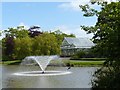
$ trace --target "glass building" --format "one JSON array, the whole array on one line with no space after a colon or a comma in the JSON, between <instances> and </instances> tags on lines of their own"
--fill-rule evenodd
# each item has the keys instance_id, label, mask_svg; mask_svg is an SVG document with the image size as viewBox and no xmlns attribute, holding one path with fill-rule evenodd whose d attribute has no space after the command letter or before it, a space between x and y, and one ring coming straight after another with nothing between
<instances>
[{"instance_id":1,"label":"glass building","mask_svg":"<svg viewBox=\"0 0 120 90\"><path fill-rule=\"evenodd\" d=\"M70 56L81 50L87 51L88 50L93 46L94 46L94 43L88 38L77 38L69 37L65 37L62 43L61 48L61 56Z\"/></svg>"}]
</instances>

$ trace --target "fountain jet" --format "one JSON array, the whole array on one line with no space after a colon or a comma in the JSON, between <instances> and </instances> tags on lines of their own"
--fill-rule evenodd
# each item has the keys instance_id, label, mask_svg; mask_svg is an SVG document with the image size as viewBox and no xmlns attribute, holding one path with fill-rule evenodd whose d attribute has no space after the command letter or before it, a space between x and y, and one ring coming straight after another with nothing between
<instances>
[{"instance_id":1,"label":"fountain jet","mask_svg":"<svg viewBox=\"0 0 120 90\"><path fill-rule=\"evenodd\" d=\"M43 74L47 66L50 62L51 60L55 60L59 58L57 55L53 55L51 56L31 56L25 57L25 60L24 58L23 63L20 63L24 65L25 63L25 65L33 63L35 60L39 66L42 70L42 72Z\"/></svg>"},{"instance_id":2,"label":"fountain jet","mask_svg":"<svg viewBox=\"0 0 120 90\"><path fill-rule=\"evenodd\" d=\"M21 64L24 65L34 65L35 64L36 66L36 62L42 70L43 71L31 71L23 72L13 73L13 75L24 76L49 76L62 75L71 74L71 72L67 71L45 71L45 70L47 66L50 62L52 60L59 60L59 57L57 55L54 55L50 56L31 56L25 57L25 60L24 58Z\"/></svg>"}]
</instances>

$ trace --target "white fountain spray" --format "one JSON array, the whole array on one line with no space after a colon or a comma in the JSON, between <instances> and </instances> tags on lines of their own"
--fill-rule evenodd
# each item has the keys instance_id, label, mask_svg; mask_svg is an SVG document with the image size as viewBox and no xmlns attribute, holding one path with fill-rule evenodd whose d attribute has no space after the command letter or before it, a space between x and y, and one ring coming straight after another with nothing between
<instances>
[{"instance_id":1,"label":"white fountain spray","mask_svg":"<svg viewBox=\"0 0 120 90\"><path fill-rule=\"evenodd\" d=\"M21 64L24 65L32 65L37 63L42 70L42 72L40 71L34 71L20 72L14 73L11 75L25 76L49 76L60 75L64 75L72 73L71 72L67 70L68 71L46 71L45 70L48 64L49 64L51 60L60 60L59 56L55 55L51 55L53 56L29 56L25 57L25 60L24 58ZM46 72L45 74L44 71L45 71Z\"/></svg>"},{"instance_id":2,"label":"white fountain spray","mask_svg":"<svg viewBox=\"0 0 120 90\"><path fill-rule=\"evenodd\" d=\"M59 57L57 55L54 55L50 56L29 56L25 58L21 64L27 64L25 65L33 63L35 60L39 66L42 70L44 72L47 66L50 62L52 60L57 60Z\"/></svg>"}]
</instances>

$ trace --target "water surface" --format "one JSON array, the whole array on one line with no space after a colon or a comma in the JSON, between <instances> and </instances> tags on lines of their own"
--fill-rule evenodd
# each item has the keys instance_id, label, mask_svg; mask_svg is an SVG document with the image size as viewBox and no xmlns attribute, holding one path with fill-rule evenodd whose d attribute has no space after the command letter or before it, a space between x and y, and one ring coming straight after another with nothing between
<instances>
[{"instance_id":1,"label":"water surface","mask_svg":"<svg viewBox=\"0 0 120 90\"><path fill-rule=\"evenodd\" d=\"M92 73L98 68L96 67L72 67L69 71L73 72L72 73L72 74L65 75L51 76L17 76L13 75L13 73L27 71L38 71L41 69L37 66L22 66L22 67L18 65L11 65L7 66L2 66L2 88L90 88L91 86L90 82L91 82L92 77ZM63 71L67 70L67 67L48 67L47 70L65 70ZM0 69L1 71L1 66Z\"/></svg>"}]
</instances>

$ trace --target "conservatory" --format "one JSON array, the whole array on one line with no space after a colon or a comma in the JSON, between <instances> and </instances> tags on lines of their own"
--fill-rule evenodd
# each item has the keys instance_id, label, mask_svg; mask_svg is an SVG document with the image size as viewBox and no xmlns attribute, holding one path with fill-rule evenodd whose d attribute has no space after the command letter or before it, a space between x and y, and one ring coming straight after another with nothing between
<instances>
[{"instance_id":1,"label":"conservatory","mask_svg":"<svg viewBox=\"0 0 120 90\"><path fill-rule=\"evenodd\" d=\"M69 37L65 37L62 43L61 48L61 56L69 56L73 55L77 52L81 50L88 51L93 45L94 47L94 43L88 38L79 38Z\"/></svg>"}]
</instances>

